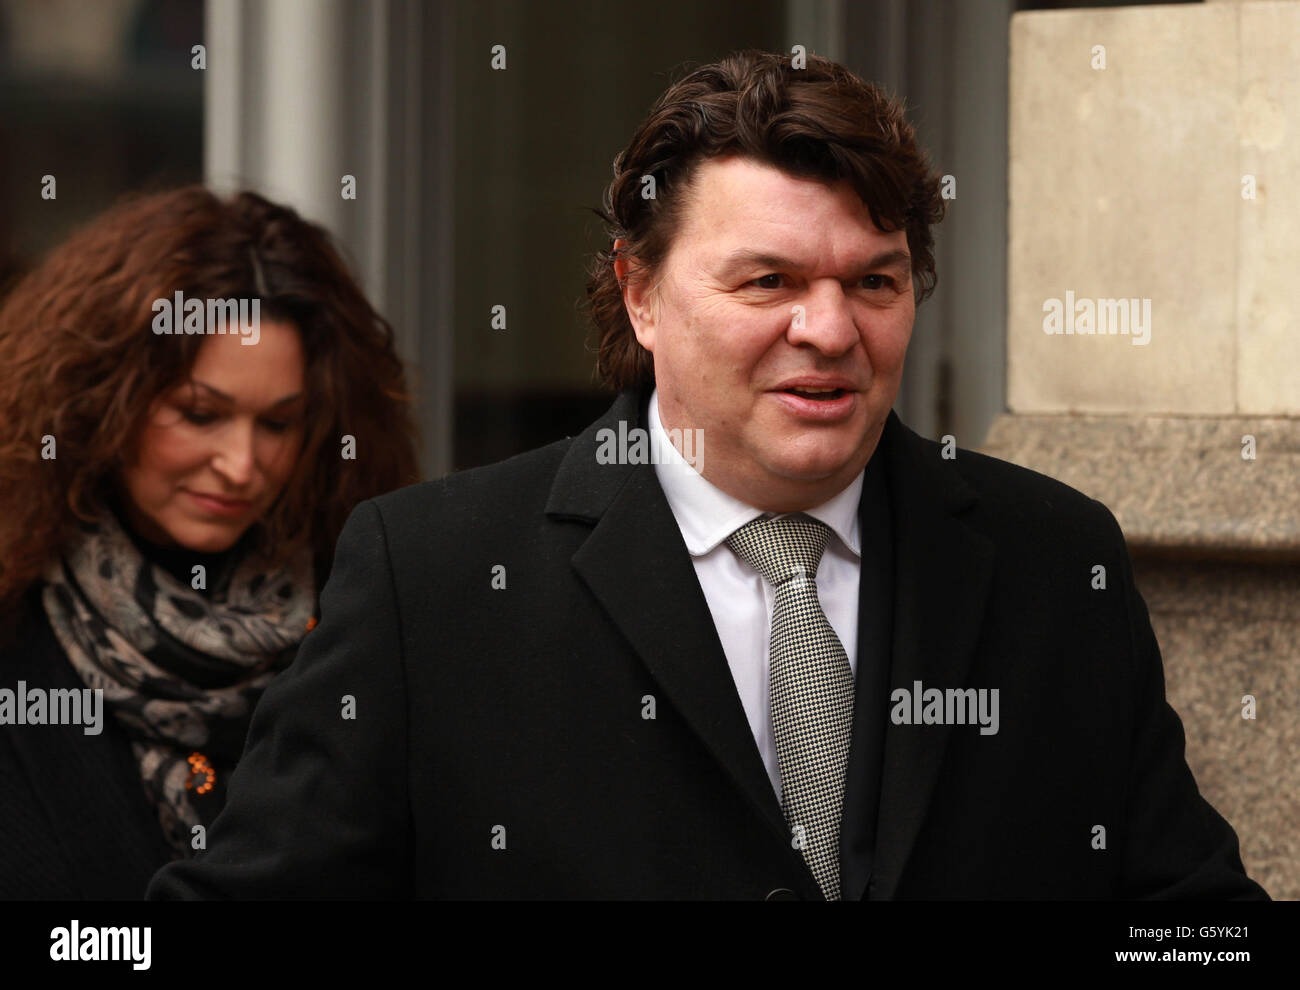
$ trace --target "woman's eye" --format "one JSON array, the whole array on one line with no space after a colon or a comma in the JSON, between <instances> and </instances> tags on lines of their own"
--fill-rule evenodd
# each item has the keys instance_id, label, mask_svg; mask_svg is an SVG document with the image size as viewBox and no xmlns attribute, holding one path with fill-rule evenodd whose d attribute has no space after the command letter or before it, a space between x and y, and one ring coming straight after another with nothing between
<instances>
[{"instance_id":1,"label":"woman's eye","mask_svg":"<svg viewBox=\"0 0 1300 990\"><path fill-rule=\"evenodd\" d=\"M287 421L263 421L263 425L268 429L275 433L282 433L288 430L293 424Z\"/></svg>"},{"instance_id":2,"label":"woman's eye","mask_svg":"<svg viewBox=\"0 0 1300 990\"><path fill-rule=\"evenodd\" d=\"M182 415L188 421L196 425L206 425L211 423L217 418L214 414L188 409L182 409Z\"/></svg>"}]
</instances>

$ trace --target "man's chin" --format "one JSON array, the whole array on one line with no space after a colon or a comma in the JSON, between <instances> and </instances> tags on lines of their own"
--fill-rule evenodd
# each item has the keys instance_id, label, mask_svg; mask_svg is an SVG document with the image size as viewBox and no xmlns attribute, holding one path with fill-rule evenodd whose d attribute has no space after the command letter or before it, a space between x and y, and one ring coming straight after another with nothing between
<instances>
[{"instance_id":1,"label":"man's chin","mask_svg":"<svg viewBox=\"0 0 1300 990\"><path fill-rule=\"evenodd\" d=\"M841 456L813 455L796 458L787 457L775 459L767 464L768 473L786 482L813 486L840 478L845 479L846 485L860 469L854 470L855 458Z\"/></svg>"}]
</instances>

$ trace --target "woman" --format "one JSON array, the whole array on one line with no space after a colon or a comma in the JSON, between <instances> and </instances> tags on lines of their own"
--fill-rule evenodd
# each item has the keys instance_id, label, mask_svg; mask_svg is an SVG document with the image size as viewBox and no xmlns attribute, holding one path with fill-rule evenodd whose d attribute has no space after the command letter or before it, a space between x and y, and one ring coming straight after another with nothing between
<instances>
[{"instance_id":1,"label":"woman","mask_svg":"<svg viewBox=\"0 0 1300 990\"><path fill-rule=\"evenodd\" d=\"M391 328L367 303L323 229L250 192L222 201L199 187L129 199L73 236L14 288L0 307L0 767L0 897L139 898L156 868L201 847L240 753L251 711L268 682L290 662L311 624L337 535L352 508L362 500L418 480L413 423Z\"/></svg>"}]
</instances>

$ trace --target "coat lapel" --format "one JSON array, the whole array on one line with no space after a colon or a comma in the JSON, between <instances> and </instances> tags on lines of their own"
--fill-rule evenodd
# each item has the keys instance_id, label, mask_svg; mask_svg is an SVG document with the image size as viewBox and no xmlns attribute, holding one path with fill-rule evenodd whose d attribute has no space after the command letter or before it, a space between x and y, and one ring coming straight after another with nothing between
<instances>
[{"instance_id":1,"label":"coat lapel","mask_svg":"<svg viewBox=\"0 0 1300 990\"><path fill-rule=\"evenodd\" d=\"M557 473L546 508L547 516L591 522L595 527L571 560L574 568L650 672L674 707L736 784L774 838L787 852L801 879L806 873L805 897L820 898L820 891L798 852L792 848L780 808L755 743L724 652L687 549L651 464L599 464L596 458L600 431L611 428L618 435L620 419L627 423L625 429L644 428L645 393L624 392L603 417L574 440Z\"/></svg>"},{"instance_id":2,"label":"coat lapel","mask_svg":"<svg viewBox=\"0 0 1300 990\"><path fill-rule=\"evenodd\" d=\"M978 497L960 477L955 461L941 459L939 445L918 437L891 412L884 438L894 536L894 608L892 662L888 689L912 688L915 681L941 689L965 687L992 579L995 552L993 543L958 518ZM928 808L952 727L948 725L893 725L887 710L872 900L893 898Z\"/></svg>"},{"instance_id":3,"label":"coat lapel","mask_svg":"<svg viewBox=\"0 0 1300 990\"><path fill-rule=\"evenodd\" d=\"M892 635L894 589L893 548L890 500L884 473L888 435L884 434L864 472L862 496L858 508L862 556L858 583L857 660L855 686L855 710L840 829L841 895L844 900L866 900L872 870L880 796L880 774L883 761L884 727L888 713L883 703L888 697Z\"/></svg>"}]
</instances>

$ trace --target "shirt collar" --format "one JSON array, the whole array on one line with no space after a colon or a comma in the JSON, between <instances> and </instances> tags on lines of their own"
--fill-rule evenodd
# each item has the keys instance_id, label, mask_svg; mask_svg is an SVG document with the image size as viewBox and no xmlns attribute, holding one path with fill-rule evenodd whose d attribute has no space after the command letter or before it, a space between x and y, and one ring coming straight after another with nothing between
<instances>
[{"instance_id":1,"label":"shirt collar","mask_svg":"<svg viewBox=\"0 0 1300 990\"><path fill-rule=\"evenodd\" d=\"M703 477L675 448L659 419L656 388L649 397L648 418L653 443L659 450L653 467L691 555L700 556L713 550L742 525L760 516L780 514L765 512L727 494ZM855 556L861 558L859 508L863 485L863 471L859 473L848 486L823 504L803 511L808 515L826 524ZM703 450L697 450L697 456L708 456Z\"/></svg>"}]
</instances>

